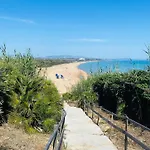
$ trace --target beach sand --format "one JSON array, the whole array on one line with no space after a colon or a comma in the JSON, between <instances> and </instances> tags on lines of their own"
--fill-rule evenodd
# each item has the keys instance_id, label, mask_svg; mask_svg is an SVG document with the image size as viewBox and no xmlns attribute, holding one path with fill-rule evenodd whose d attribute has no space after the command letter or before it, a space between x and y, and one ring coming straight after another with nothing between
<instances>
[{"instance_id":1,"label":"beach sand","mask_svg":"<svg viewBox=\"0 0 150 150\"><path fill-rule=\"evenodd\" d=\"M50 67L49 67L45 69L45 68L43 69L44 73L48 80L49 78L56 86L60 94L61 94L65 93L69 91L73 85L77 84L81 79L81 78L85 78L86 79L88 75L87 73L79 69L78 68L79 65L85 62L75 62L73 63L57 65ZM56 79L56 75L55 77L56 72L58 74L62 74L64 77L64 79Z\"/></svg>"}]
</instances>

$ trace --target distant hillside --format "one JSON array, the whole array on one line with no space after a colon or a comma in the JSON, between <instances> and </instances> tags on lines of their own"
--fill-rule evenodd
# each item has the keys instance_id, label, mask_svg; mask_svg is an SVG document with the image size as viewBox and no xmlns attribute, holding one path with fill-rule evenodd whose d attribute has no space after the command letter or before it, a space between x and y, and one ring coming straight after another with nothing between
<instances>
[{"instance_id":1,"label":"distant hillside","mask_svg":"<svg viewBox=\"0 0 150 150\"><path fill-rule=\"evenodd\" d=\"M84 56L79 56L65 55L54 55L52 56L47 56L46 58L60 59L65 59L68 58L66 59L71 58L79 58Z\"/></svg>"},{"instance_id":2,"label":"distant hillside","mask_svg":"<svg viewBox=\"0 0 150 150\"><path fill-rule=\"evenodd\" d=\"M79 56L65 55L53 55L51 56L47 56L43 58L46 59L75 59L84 58L88 60L100 60L100 58L95 58L89 57Z\"/></svg>"},{"instance_id":3,"label":"distant hillside","mask_svg":"<svg viewBox=\"0 0 150 150\"><path fill-rule=\"evenodd\" d=\"M36 60L39 65L39 66L44 67L50 67L54 65L69 63L80 61L95 61L100 60L102 59L93 58L89 58L76 56L64 55L60 55L58 56L54 56L40 57L36 58ZM85 58L82 60L78 58L80 58Z\"/></svg>"}]
</instances>

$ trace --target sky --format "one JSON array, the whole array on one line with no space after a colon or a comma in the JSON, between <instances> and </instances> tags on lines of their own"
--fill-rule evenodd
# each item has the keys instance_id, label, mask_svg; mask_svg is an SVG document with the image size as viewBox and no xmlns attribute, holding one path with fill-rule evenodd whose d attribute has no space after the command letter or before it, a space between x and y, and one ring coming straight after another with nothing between
<instances>
[{"instance_id":1,"label":"sky","mask_svg":"<svg viewBox=\"0 0 150 150\"><path fill-rule=\"evenodd\" d=\"M8 53L12 55L15 48L18 52L25 53L29 47L33 55L37 57L42 57L54 55L67 55L91 57L102 58L120 58L143 59L147 58L147 57L143 50L146 50L145 43L147 46L150 42L150 18L149 20L150 12L150 0L0 0L0 45L6 44Z\"/></svg>"}]
</instances>

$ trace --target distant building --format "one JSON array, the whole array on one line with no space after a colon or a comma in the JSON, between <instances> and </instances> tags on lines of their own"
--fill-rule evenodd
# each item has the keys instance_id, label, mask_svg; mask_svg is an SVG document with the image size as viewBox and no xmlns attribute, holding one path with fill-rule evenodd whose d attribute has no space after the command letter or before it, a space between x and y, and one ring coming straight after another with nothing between
<instances>
[{"instance_id":1,"label":"distant building","mask_svg":"<svg viewBox=\"0 0 150 150\"><path fill-rule=\"evenodd\" d=\"M85 61L85 58L79 58L79 61Z\"/></svg>"}]
</instances>

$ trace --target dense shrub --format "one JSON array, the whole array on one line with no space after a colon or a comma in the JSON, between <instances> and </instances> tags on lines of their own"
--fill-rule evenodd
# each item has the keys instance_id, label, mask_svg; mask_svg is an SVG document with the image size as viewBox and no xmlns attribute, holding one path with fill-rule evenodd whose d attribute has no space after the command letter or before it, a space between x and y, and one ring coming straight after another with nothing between
<instances>
[{"instance_id":1,"label":"dense shrub","mask_svg":"<svg viewBox=\"0 0 150 150\"><path fill-rule=\"evenodd\" d=\"M70 93L66 93L63 95L63 99L65 100L69 100L70 99L74 101L78 101L78 105L81 106L83 101L84 100L85 100L91 103L96 101L97 99L96 93L93 91L92 86L94 82L92 81L94 81L92 77L88 78L87 80L83 79L78 84L72 88L72 92Z\"/></svg>"},{"instance_id":2,"label":"dense shrub","mask_svg":"<svg viewBox=\"0 0 150 150\"><path fill-rule=\"evenodd\" d=\"M33 112L35 113L36 117L36 122L34 122L39 124L37 125L41 125L45 131L48 131L53 130L53 125L60 120L61 113L62 103L60 100L60 95L59 97L58 92L56 88L53 83L49 82L51 81L46 81L43 87L42 91L41 91L37 94L36 99L38 99L35 104L34 110Z\"/></svg>"},{"instance_id":3,"label":"dense shrub","mask_svg":"<svg viewBox=\"0 0 150 150\"><path fill-rule=\"evenodd\" d=\"M92 102L97 103L107 109L119 115L123 115L126 114L131 118L137 121L149 126L150 124L150 117L147 115L150 114L150 87L149 89L150 83L150 72L148 71L146 71L135 70L125 73L101 73L90 76L87 80L82 81L72 89L71 96L70 98L78 100L78 102L85 100ZM96 101L96 97L97 95L97 99Z\"/></svg>"},{"instance_id":4,"label":"dense shrub","mask_svg":"<svg viewBox=\"0 0 150 150\"><path fill-rule=\"evenodd\" d=\"M98 94L99 104L100 105L113 112L120 114L126 114L130 117L137 121L144 122L143 118L145 118L144 116L149 112L149 108L143 104L149 102L150 98L149 96L144 94L148 88L149 86L150 77L150 73L146 71L131 71L133 72L123 73L124 74L117 73L105 74L99 77L99 78L96 83L95 81L94 87L94 91ZM147 108L146 110L144 109Z\"/></svg>"},{"instance_id":5,"label":"dense shrub","mask_svg":"<svg viewBox=\"0 0 150 150\"><path fill-rule=\"evenodd\" d=\"M0 62L0 68L2 71L1 75L2 75L0 83L0 99L2 103L3 117L6 116L6 122L9 113L9 122L19 124L23 126L27 131L32 132L34 127L43 129L43 131L48 132L54 128L52 127L60 118L62 105L57 89L51 81L47 81L44 77L40 77L40 70L38 65L35 60L32 56L28 50L28 53L23 55L15 52L15 56L8 56L6 53L6 48L5 46L0 49L2 49L2 56Z\"/></svg>"}]
</instances>

